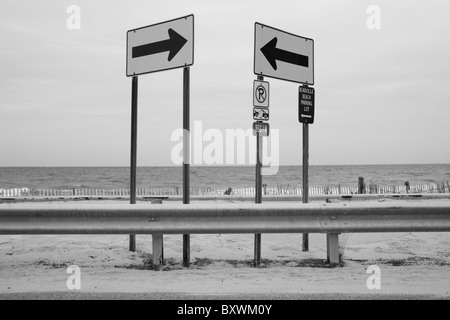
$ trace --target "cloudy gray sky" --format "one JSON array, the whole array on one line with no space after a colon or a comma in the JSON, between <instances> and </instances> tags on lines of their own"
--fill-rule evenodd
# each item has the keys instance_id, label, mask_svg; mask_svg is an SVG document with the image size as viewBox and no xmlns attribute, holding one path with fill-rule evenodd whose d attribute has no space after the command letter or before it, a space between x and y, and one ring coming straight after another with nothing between
<instances>
[{"instance_id":1,"label":"cloudy gray sky","mask_svg":"<svg viewBox=\"0 0 450 320\"><path fill-rule=\"evenodd\" d=\"M195 62L191 69L191 126L201 119L204 129L249 129L252 124L253 43L255 21L315 40L316 119L310 130L310 164L325 164L449 163L450 81L449 2L444 0L397 1L327 0L315 1L217 0L119 1L50 0L46 1L0 0L0 166L129 166L131 79L125 76L126 35L127 30L191 14L195 15ZM170 141L171 133L182 125L182 69L144 75L139 78L139 116L138 165L172 165L171 152L176 143ZM271 84L270 124L272 129L280 129L280 164L301 164L301 126L298 122L297 84L266 78ZM366 26L368 5L377 5L381 10L381 30L369 30ZM81 10L81 30L69 30L66 25L69 15L66 11L69 5L77 5Z\"/></svg>"}]
</instances>

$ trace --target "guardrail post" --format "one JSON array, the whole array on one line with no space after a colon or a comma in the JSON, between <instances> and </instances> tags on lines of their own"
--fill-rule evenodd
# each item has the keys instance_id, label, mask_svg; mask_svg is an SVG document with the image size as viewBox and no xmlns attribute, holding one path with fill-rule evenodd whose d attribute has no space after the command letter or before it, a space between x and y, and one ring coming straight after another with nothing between
<instances>
[{"instance_id":1,"label":"guardrail post","mask_svg":"<svg viewBox=\"0 0 450 320\"><path fill-rule=\"evenodd\" d=\"M154 266L159 266L164 264L164 259L163 238L163 234L152 234L152 261ZM151 204L162 204L162 199L152 200Z\"/></svg>"},{"instance_id":2,"label":"guardrail post","mask_svg":"<svg viewBox=\"0 0 450 320\"><path fill-rule=\"evenodd\" d=\"M337 233L327 233L326 235L327 249L327 262L331 265L338 265L340 261L339 260L339 234Z\"/></svg>"},{"instance_id":3,"label":"guardrail post","mask_svg":"<svg viewBox=\"0 0 450 320\"><path fill-rule=\"evenodd\" d=\"M164 264L163 247L163 234L152 234L152 261L154 266L159 266Z\"/></svg>"}]
</instances>

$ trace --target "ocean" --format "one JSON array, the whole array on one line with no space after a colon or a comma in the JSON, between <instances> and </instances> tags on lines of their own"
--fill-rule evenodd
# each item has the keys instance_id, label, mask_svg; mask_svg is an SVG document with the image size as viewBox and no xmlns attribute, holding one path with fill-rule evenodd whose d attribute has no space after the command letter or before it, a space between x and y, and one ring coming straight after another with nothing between
<instances>
[{"instance_id":1,"label":"ocean","mask_svg":"<svg viewBox=\"0 0 450 320\"><path fill-rule=\"evenodd\" d=\"M0 167L0 189L18 188L41 189L101 188L128 188L130 179L130 167ZM406 180L412 185L439 183L450 180L450 164L425 164L413 165L314 165L309 167L309 176L310 186L352 186L358 184L358 177L364 177L366 184L373 183L380 185L404 185ZM191 187L229 188L227 187L238 188L253 187L255 183L255 166L191 166ZM182 187L182 166L178 167L137 167L137 188L146 188ZM277 174L270 176L263 176L263 183L269 186L302 186L302 166L281 166Z\"/></svg>"}]
</instances>

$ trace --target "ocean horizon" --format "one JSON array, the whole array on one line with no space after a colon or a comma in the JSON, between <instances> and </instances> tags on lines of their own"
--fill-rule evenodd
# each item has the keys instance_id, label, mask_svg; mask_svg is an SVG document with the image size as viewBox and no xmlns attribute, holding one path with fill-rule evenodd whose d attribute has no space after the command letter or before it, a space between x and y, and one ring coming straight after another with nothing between
<instances>
[{"instance_id":1,"label":"ocean horizon","mask_svg":"<svg viewBox=\"0 0 450 320\"><path fill-rule=\"evenodd\" d=\"M55 189L78 188L128 188L130 179L130 168L125 166L99 166L57 167L0 167L0 189L17 188L42 189L49 188ZM380 185L403 185L407 181L412 185L439 183L450 181L450 164L383 164L381 165L309 165L309 186L336 186L357 185L359 177L364 177L366 184L372 183ZM228 188L254 187L255 183L255 166L224 166L190 166L190 181L191 187ZM182 187L182 166L142 166L137 168L137 188L149 188ZM287 166L280 166L277 174L273 175L263 176L263 184L270 186L300 186L302 182L302 166Z\"/></svg>"}]
</instances>

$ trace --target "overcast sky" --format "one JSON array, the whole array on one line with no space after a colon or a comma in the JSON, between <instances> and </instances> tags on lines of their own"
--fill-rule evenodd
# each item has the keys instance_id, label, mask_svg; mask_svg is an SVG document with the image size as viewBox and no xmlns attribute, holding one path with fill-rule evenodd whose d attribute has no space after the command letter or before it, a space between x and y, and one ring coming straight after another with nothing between
<instances>
[{"instance_id":1,"label":"overcast sky","mask_svg":"<svg viewBox=\"0 0 450 320\"><path fill-rule=\"evenodd\" d=\"M450 163L450 111L450 21L448 17L450 2L445 0L411 1L336 1L234 0L174 1L112 1L50 0L46 1L0 0L0 166L129 166L130 148L130 120L131 78L126 78L126 31L191 14L195 15L195 62L191 69L191 126L197 121L203 121L203 129L249 129L252 124L253 53L254 23L258 22L315 40L315 73L316 109L315 123L310 126L310 164L365 164ZM172 132L182 126L182 69L139 76L138 166L172 165L171 152L176 143L170 140ZM280 162L286 165L301 164L301 126L298 122L298 84L267 78L270 83L270 129L278 129L280 136ZM66 11L71 4L81 8L81 30L68 30L66 23L70 15ZM367 28L368 5L377 5L381 10L381 30Z\"/></svg>"}]
</instances>

